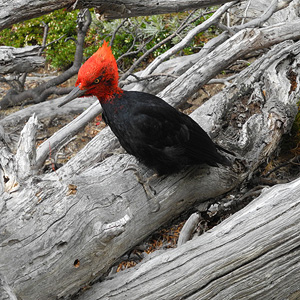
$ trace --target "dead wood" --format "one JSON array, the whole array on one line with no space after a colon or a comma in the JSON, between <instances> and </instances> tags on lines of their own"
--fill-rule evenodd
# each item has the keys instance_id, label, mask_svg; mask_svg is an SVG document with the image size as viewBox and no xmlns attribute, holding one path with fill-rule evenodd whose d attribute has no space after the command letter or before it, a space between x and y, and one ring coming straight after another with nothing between
<instances>
[{"instance_id":1,"label":"dead wood","mask_svg":"<svg viewBox=\"0 0 300 300\"><path fill-rule=\"evenodd\" d=\"M263 57L244 70L239 77L218 96L213 97L193 113L192 117L221 143L242 157L236 161L235 171L229 169L201 167L172 176L155 180L151 183L156 192L153 198L148 199L142 187L130 171L122 172L133 158L126 154L112 154L116 146L116 139L108 129L102 131L89 144L64 166L53 173L33 176L27 181L17 172L20 161L24 161L34 175L35 154L28 155L21 150L19 159L15 159L7 148L2 148L0 157L2 169L0 174L2 195L1 204L0 262L4 283L19 297L25 299L49 299L74 294L79 288L104 275L113 263L134 245L140 242L155 229L193 205L197 201L204 202L233 188L246 177L276 149L282 134L288 131L296 114L299 89L299 77L300 43L288 41L278 45ZM147 177L152 173L140 164L142 176ZM246 103L254 108L245 113L240 105ZM155 203L160 203L160 211L153 213L152 208ZM295 75L296 85L290 79L291 72ZM32 132L24 130L28 137L32 136ZM25 135L22 141L31 141ZM290 239L291 244L295 245L295 239ZM10 259L13 252L14 260ZM227 270L232 270L229 264ZM290 222L294 218L291 214ZM203 291L197 288L198 293ZM34 124L33 120L28 124Z\"/></svg>"},{"instance_id":2,"label":"dead wood","mask_svg":"<svg viewBox=\"0 0 300 300\"><path fill-rule=\"evenodd\" d=\"M29 46L22 48L17 48L5 46L0 46L0 74L4 75L12 73L28 73L33 71L44 66L45 60L44 58L38 55L40 48L39 46Z\"/></svg>"},{"instance_id":3,"label":"dead wood","mask_svg":"<svg viewBox=\"0 0 300 300\"><path fill-rule=\"evenodd\" d=\"M205 52L201 52L190 57L181 59L182 61L178 58L171 62L166 62L162 64L158 71L164 69L166 73L174 74L174 72L183 72L188 66L194 62L194 65L185 72L177 79L173 83L168 85L159 95L170 104L174 106L179 106L196 92L200 87L206 83L218 73L227 67L239 57L256 49L266 47L285 39L286 37L297 38L300 31L290 31L292 27L297 28L300 24L298 21L293 23L288 23L266 27L261 29L246 29L238 33L211 51L206 56L199 58ZM84 117L80 117L81 123L76 120L67 127L60 130L58 134L47 141L38 150L40 154L38 161L40 167L43 163L43 160L47 158L49 154L49 146L54 153L62 143L64 145L66 137L70 138L74 132L74 134L96 115L101 113L101 108L95 104L92 109L84 112ZM169 82L167 80L161 81L162 85L155 80L153 86L148 84L148 89L153 92L156 86L162 87ZM206 126L216 120L208 116L209 122L202 125L209 132L213 129ZM107 156L98 150L94 157L96 159ZM220 115L223 110L216 104L217 115ZM77 126L74 130L70 130L75 122ZM176 61L182 62L181 63L174 67ZM129 88L135 90L136 84ZM182 64L186 64L184 68L179 68ZM255 84L252 80L248 85ZM222 109L227 110L226 105ZM56 138L60 135L60 141ZM169 67L172 62L173 66ZM251 40L248 36L252 36ZM238 89L236 93L240 93ZM51 142L55 140L55 144Z\"/></svg>"},{"instance_id":4,"label":"dead wood","mask_svg":"<svg viewBox=\"0 0 300 300\"><path fill-rule=\"evenodd\" d=\"M102 19L115 19L138 16L156 14L160 14L184 11L204 7L222 4L231 1L229 0L204 0L172 1L154 2L131 0L118 1L112 0L108 2L99 0L86 1L84 0L79 1L69 0L60 1L52 0L44 1L42 6L38 0L24 0L16 2L9 2L2 0L0 2L0 30L8 27L16 23L29 19L43 15L62 8L74 9L89 8L97 8L98 13Z\"/></svg>"},{"instance_id":5,"label":"dead wood","mask_svg":"<svg viewBox=\"0 0 300 300\"><path fill-rule=\"evenodd\" d=\"M199 202L203 204L239 185L245 178L249 179L260 164L266 161L278 146L282 135L289 132L297 111L300 86L299 80L300 42L282 41L286 38L299 39L298 21L254 29L244 29L213 49L206 52L207 56L200 59L186 72L163 91L163 98L173 105L177 105L189 97L203 84L241 55L253 50L278 44L234 78L222 92L208 100L191 115L219 144L236 153L236 158L231 157L234 167L230 169L203 166L187 170L178 174L153 180L151 184L157 193L151 197L147 196L131 171L124 171L128 164L136 161L130 155L117 153L118 141L108 127L102 130L91 142L66 164L55 172L48 174L40 174L40 167L48 153L48 148L58 149L65 142L70 131L76 131L93 114L101 110L100 106L83 115L43 144L36 151L34 140L38 124L35 115L28 122L22 132L16 155L6 146L7 137L0 126L0 229L0 291L9 299L51 299L68 297L100 278L104 278L111 266L125 253L159 227ZM224 299L231 297L238 299L267 299L277 294L279 299L286 298L299 290L299 179L289 184L276 186L266 191L250 205L208 233L176 249L153 258L132 271L103 282L81 295L81 299L111 298L150 299ZM142 176L147 177L153 172L136 162L141 169ZM159 203L160 209L154 213L152 208Z\"/></svg>"},{"instance_id":6,"label":"dead wood","mask_svg":"<svg viewBox=\"0 0 300 300\"><path fill-rule=\"evenodd\" d=\"M299 233L300 195L300 178L290 183L279 185L269 189L265 189L263 193L249 205L203 235L177 248L156 256L151 257L134 268L120 273L115 276L95 285L76 299L81 300L110 299L114 300L127 298L132 299L201 299L206 300L241 299L272 299L276 300L287 299L298 299L299 295L300 267L300 238Z\"/></svg>"}]
</instances>

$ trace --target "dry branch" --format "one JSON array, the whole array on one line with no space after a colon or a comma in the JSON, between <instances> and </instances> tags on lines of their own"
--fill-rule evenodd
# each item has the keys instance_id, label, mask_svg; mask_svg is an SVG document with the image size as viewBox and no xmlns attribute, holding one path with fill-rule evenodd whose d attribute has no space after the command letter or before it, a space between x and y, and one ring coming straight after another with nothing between
<instances>
[{"instance_id":1,"label":"dry branch","mask_svg":"<svg viewBox=\"0 0 300 300\"><path fill-rule=\"evenodd\" d=\"M62 8L78 9L83 8L97 8L98 14L105 19L115 19L145 15L169 13L176 12L185 11L198 8L222 4L231 1L229 0L190 0L186 1L174 0L176 1L167 0L156 2L149 1L127 0L118 1L112 0L108 2L104 0L81 1L67 0L59 1L53 0L43 1L43 5L41 5L40 1L24 0L16 2L8 2L4 0L0 0L0 30L8 27L16 23L29 19L43 15Z\"/></svg>"},{"instance_id":2,"label":"dry branch","mask_svg":"<svg viewBox=\"0 0 300 300\"><path fill-rule=\"evenodd\" d=\"M17 48L5 46L0 46L0 74L4 75L12 73L25 73L31 72L43 66L44 66L45 60L44 58L38 55L39 54L40 46L29 46L22 48Z\"/></svg>"},{"instance_id":3,"label":"dry branch","mask_svg":"<svg viewBox=\"0 0 300 300\"><path fill-rule=\"evenodd\" d=\"M211 26L217 24L224 13L231 7L235 4L235 2L231 2L227 4L226 4L221 7L208 19L188 32L188 33L181 41L161 55L156 58L152 63L148 65L146 69L142 72L141 76L145 76L151 74L161 63L162 62L166 60L184 48L192 41L195 36L201 32L203 32L209 28Z\"/></svg>"},{"instance_id":4,"label":"dry branch","mask_svg":"<svg viewBox=\"0 0 300 300\"><path fill-rule=\"evenodd\" d=\"M257 28L242 30L236 34L200 60L192 67L166 88L166 89L158 95L168 102L170 101L173 106L179 106L181 103L176 95L181 95L180 100L185 101L199 89L199 87L205 84L212 78L218 74L230 64L242 57L251 51L268 47L286 40L291 39L296 40L300 38L300 21L297 20L292 22L278 24L259 29ZM210 69L210 73L206 71Z\"/></svg>"}]
</instances>

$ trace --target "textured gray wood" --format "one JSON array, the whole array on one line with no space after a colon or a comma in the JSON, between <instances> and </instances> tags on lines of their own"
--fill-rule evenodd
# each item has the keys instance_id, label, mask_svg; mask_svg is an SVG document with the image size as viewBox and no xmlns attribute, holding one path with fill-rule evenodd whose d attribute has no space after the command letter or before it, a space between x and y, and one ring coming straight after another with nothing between
<instances>
[{"instance_id":1,"label":"textured gray wood","mask_svg":"<svg viewBox=\"0 0 300 300\"><path fill-rule=\"evenodd\" d=\"M236 153L239 159L234 170L202 167L169 177L156 179L151 183L156 191L156 196L149 199L131 171L123 172L129 162L135 162L128 154L115 154L118 142L108 128L104 130L62 168L51 174L36 174L35 158L42 160L42 147L35 153L34 140L35 118L29 120L19 145L19 149L30 149L26 152L19 150L17 158L6 146L0 149L0 287L10 299L53 299L74 294L81 288L105 274L112 264L135 244L141 241L154 230L190 207L197 201L204 202L233 188L252 173L277 147L282 135L289 131L297 110L299 91L300 42L287 41L278 45L246 69L222 92L209 100L192 114L193 118L222 145ZM136 271L124 274L116 285L110 285L109 281L105 281L95 295L96 288L82 297L117 297L128 298L128 294L151 299L178 299L183 296L188 299L226 299L232 295L237 299L260 299L268 299L274 288L279 296L286 297L286 287L290 287L289 293L296 293L299 280L299 237L295 233L299 233L299 180L288 185L278 186L266 192L250 206L208 234L173 251L151 260ZM299 38L298 22L276 26L242 31L214 50L193 69L196 77L189 73L174 84L165 99L170 103L176 98L191 96L198 86L210 79L219 67L225 67L242 52L247 53L250 47L270 46L287 38ZM240 112L238 107L245 99L251 110L246 113ZM140 165L142 176L147 177L153 173ZM289 74L295 74L296 85L292 84ZM160 210L154 214L153 207L160 202ZM238 115L239 121L230 122L234 114ZM213 68L209 75L205 75L207 68ZM58 133L53 140L62 140ZM183 273L189 281L184 281Z\"/></svg>"},{"instance_id":2,"label":"textured gray wood","mask_svg":"<svg viewBox=\"0 0 300 300\"><path fill-rule=\"evenodd\" d=\"M222 143L236 147L228 147L244 158L245 168L235 173L227 169L202 167L172 176L157 179L150 182L156 191L156 196L149 199L131 171L123 171L129 163L134 162L131 156L124 154L115 154L111 156L116 140L109 129L104 130L64 166L54 173L34 176L24 181L14 170L18 169L19 160L15 160L6 148L6 155L0 155L2 168L9 170L14 176L15 183L10 192L3 192L0 201L0 243L1 253L0 258L1 274L5 275L5 285L20 299L50 299L74 294L80 288L104 274L116 260L135 244L140 242L154 230L190 207L197 201L205 201L231 189L247 176L277 147L281 135L289 130L296 112L300 85L298 78L296 90L292 90L287 70L294 72L299 79L300 42L296 43L288 41L277 46L241 73L241 78L236 80L219 95L212 98L195 111L192 115L208 132L212 132ZM241 128L231 128L231 124L226 131L221 130L224 118L246 94L249 98L249 104L256 102L258 106L244 121ZM229 264L227 270L216 269L214 280L206 280L206 287L221 275L236 270ZM270 230L268 224L253 215L253 224L267 224L262 230ZM153 173L140 164L142 176L147 177ZM9 191L3 176L0 176L2 190ZM173 292L173 286L168 283L163 293ZM160 210L154 214L153 207L160 202ZM193 280L190 285L184 285L196 293ZM228 263L231 256L229 251L224 258ZM156 269L157 280L162 281ZM252 261L257 256L251 256L248 262ZM295 216L288 215L291 222ZM179 281L179 277L175 277L174 283ZM174 269L177 276L183 277ZM284 230L284 224L278 223ZM206 270L210 275L212 269ZM265 95L260 94L263 88ZM241 254L241 262L245 258Z\"/></svg>"},{"instance_id":3,"label":"textured gray wood","mask_svg":"<svg viewBox=\"0 0 300 300\"><path fill-rule=\"evenodd\" d=\"M239 26L241 22L241 16L243 16L243 23L247 23L247 22L251 21L261 15L269 9L272 1L255 0L257 1L245 1L240 3L230 10L231 16L230 15L231 25L235 25ZM299 8L300 2L299 0L286 0L282 1L277 1L277 6L280 10L275 12L264 24L269 25L294 20L299 18L300 14Z\"/></svg>"},{"instance_id":4,"label":"textured gray wood","mask_svg":"<svg viewBox=\"0 0 300 300\"><path fill-rule=\"evenodd\" d=\"M102 0L78 0L80 1L68 0L59 1L53 0L30 0L10 1L0 0L0 30L18 22L40 16L62 8L76 9L85 7L92 8L96 7L102 19L114 19L145 15L169 13L191 10L192 9L222 4L231 1L229 0L177 0L142 1L136 0L112 0L108 1Z\"/></svg>"},{"instance_id":5,"label":"textured gray wood","mask_svg":"<svg viewBox=\"0 0 300 300\"><path fill-rule=\"evenodd\" d=\"M96 284L88 291L83 294L78 300L108 299L112 300L123 299L162 299L166 300L183 299L219 300L230 299L234 300L295 299L291 296L300 292L300 184L300 178L290 183L267 189L249 205L203 235L175 249L170 250L147 261L138 265L133 269L119 273L115 277Z\"/></svg>"},{"instance_id":6,"label":"textured gray wood","mask_svg":"<svg viewBox=\"0 0 300 300\"><path fill-rule=\"evenodd\" d=\"M227 67L227 66L248 53L255 50L265 48L289 39L294 39L296 40L300 38L300 19L287 23L282 23L262 28L245 29L240 31L207 55L202 58L177 79L158 95L174 106L181 105L180 101L184 101L197 91L199 87L207 83L210 79L218 74ZM178 99L177 94L182 96ZM207 68L211 72L206 72Z\"/></svg>"},{"instance_id":7,"label":"textured gray wood","mask_svg":"<svg viewBox=\"0 0 300 300\"><path fill-rule=\"evenodd\" d=\"M40 46L27 46L23 48L17 48L5 46L0 46L0 74L20 73L31 72L35 70L44 66L45 61L44 57L38 55L39 49L40 51Z\"/></svg>"},{"instance_id":8,"label":"textured gray wood","mask_svg":"<svg viewBox=\"0 0 300 300\"><path fill-rule=\"evenodd\" d=\"M197 200L216 196L223 193L233 187L238 179L234 174L224 169L204 168L176 176L171 176L162 181L153 183L156 193L156 198L160 203L161 208L157 213L153 213L151 208L153 199L148 200L143 189L132 173L123 171L131 157L127 155L114 155L95 166L81 173L70 178L60 178L55 173L44 177L40 182L38 176L32 179L34 183L21 186L14 194L6 194L4 198L5 203L1 212L1 255L0 259L1 271L6 275L7 283L21 299L49 299L77 292L78 288L99 275L103 274L115 260L135 244L141 241L152 231L171 217L180 213ZM218 180L221 176L224 180L224 184L220 183L217 189L209 183ZM70 192L69 183L77 187L73 194L68 195ZM78 258L81 267L75 268L74 263ZM18 270L12 270L12 264L19 266ZM231 176L230 184L225 182Z\"/></svg>"}]
</instances>

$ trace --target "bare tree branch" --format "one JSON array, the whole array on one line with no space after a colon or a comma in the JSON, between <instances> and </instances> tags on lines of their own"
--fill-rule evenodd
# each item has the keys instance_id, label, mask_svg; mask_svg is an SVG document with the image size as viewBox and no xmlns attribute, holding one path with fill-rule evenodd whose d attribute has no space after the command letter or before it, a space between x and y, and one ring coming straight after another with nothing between
<instances>
[{"instance_id":1,"label":"bare tree branch","mask_svg":"<svg viewBox=\"0 0 300 300\"><path fill-rule=\"evenodd\" d=\"M51 94L57 94L59 95L68 93L71 90L67 88L57 88L56 86L64 82L71 77L76 74L77 74L82 62L83 56L83 48L85 36L91 22L91 15L88 9L85 9L80 12L78 16L78 29L76 45L76 49L73 66L65 72L53 79L41 84L37 87L33 89L27 90L23 92L18 94L14 93L14 95L8 94L1 100L0 105L1 109L4 109L12 105L15 105L25 101L25 100L29 103L38 103L44 101Z\"/></svg>"},{"instance_id":2,"label":"bare tree branch","mask_svg":"<svg viewBox=\"0 0 300 300\"><path fill-rule=\"evenodd\" d=\"M128 70L121 76L120 80L123 81L133 72L136 68L146 57L152 53L157 49L171 40L177 35L181 32L189 25L196 20L203 16L204 15L201 15L195 19L194 19L189 22L187 21L191 18L192 14L191 14L187 16L187 17L180 25L175 32L171 34L167 37L158 43L150 49L145 52L140 58L136 60Z\"/></svg>"},{"instance_id":3,"label":"bare tree branch","mask_svg":"<svg viewBox=\"0 0 300 300\"><path fill-rule=\"evenodd\" d=\"M145 76L152 73L157 67L160 63L166 60L181 50L188 45L197 34L206 30L211 26L218 23L219 20L226 11L237 2L233 1L220 7L210 18L196 27L190 31L188 32L187 36L174 46L170 49L158 57L143 71L142 76Z\"/></svg>"},{"instance_id":4,"label":"bare tree branch","mask_svg":"<svg viewBox=\"0 0 300 300\"><path fill-rule=\"evenodd\" d=\"M76 1L75 8L92 8L97 7L102 19L116 19L136 16L162 14L175 12L186 11L203 7L212 6L228 2L231 0L194 0L182 1L178 0L174 1L164 1L155 3L150 1L124 0L112 0L108 2L104 0L91 0L87 1L84 0L80 1ZM40 1L34 0L24 0L15 2L0 0L0 30L22 21L43 15L62 8L71 8L75 9L74 4L74 0L64 0L60 1L52 0L45 2L41 6Z\"/></svg>"}]
</instances>

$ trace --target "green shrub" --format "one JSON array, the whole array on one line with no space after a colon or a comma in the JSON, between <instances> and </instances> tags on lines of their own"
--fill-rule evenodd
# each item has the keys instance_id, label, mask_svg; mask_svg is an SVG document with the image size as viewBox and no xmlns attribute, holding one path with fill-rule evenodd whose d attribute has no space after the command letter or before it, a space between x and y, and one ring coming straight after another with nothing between
<instances>
[{"instance_id":1,"label":"green shrub","mask_svg":"<svg viewBox=\"0 0 300 300\"><path fill-rule=\"evenodd\" d=\"M73 61L76 47L75 43L72 39L64 40L67 38L76 38L76 20L78 11L67 12L66 10L62 9L41 17L29 20L12 26L0 32L0 45L19 47L30 45L42 44L43 36L43 22L49 25L49 29L47 43L56 41L47 47L44 54L49 64L56 69L65 69L71 66ZM172 14L132 18L123 25L116 35L112 49L115 56L117 58L129 50L134 51L138 50L140 46L150 39L151 40L146 46L144 51L151 48L170 34L175 31L183 19L185 19L188 13L181 13L177 14ZM104 39L110 41L112 34L121 23L120 19L106 22L98 21L92 12L93 20L85 40L84 57L88 58L95 52ZM195 51L195 47L201 46L206 39L205 34L201 34L182 52L189 55ZM178 36L159 48L151 55L150 60L166 51L180 40ZM126 69L132 64L132 60L143 54L141 53L127 56L123 58L120 64L122 68ZM201 19L188 27L185 31L187 31L204 20L203 16ZM133 42L136 37L136 41L135 46L131 48ZM57 41L62 36L63 38Z\"/></svg>"},{"instance_id":2,"label":"green shrub","mask_svg":"<svg viewBox=\"0 0 300 300\"><path fill-rule=\"evenodd\" d=\"M72 63L75 51L75 46L74 42L70 40L65 42L66 37L76 37L76 19L78 11L71 12L67 12L64 10L58 10L50 14L37 18L26 21L21 23L15 24L10 28L5 29L0 32L0 45L19 47L23 47L29 45L33 45L42 44L44 28L42 22L48 24L49 28L47 43L58 39L65 34L65 37L60 40L52 44L44 51L47 59L54 68L66 68Z\"/></svg>"}]
</instances>

